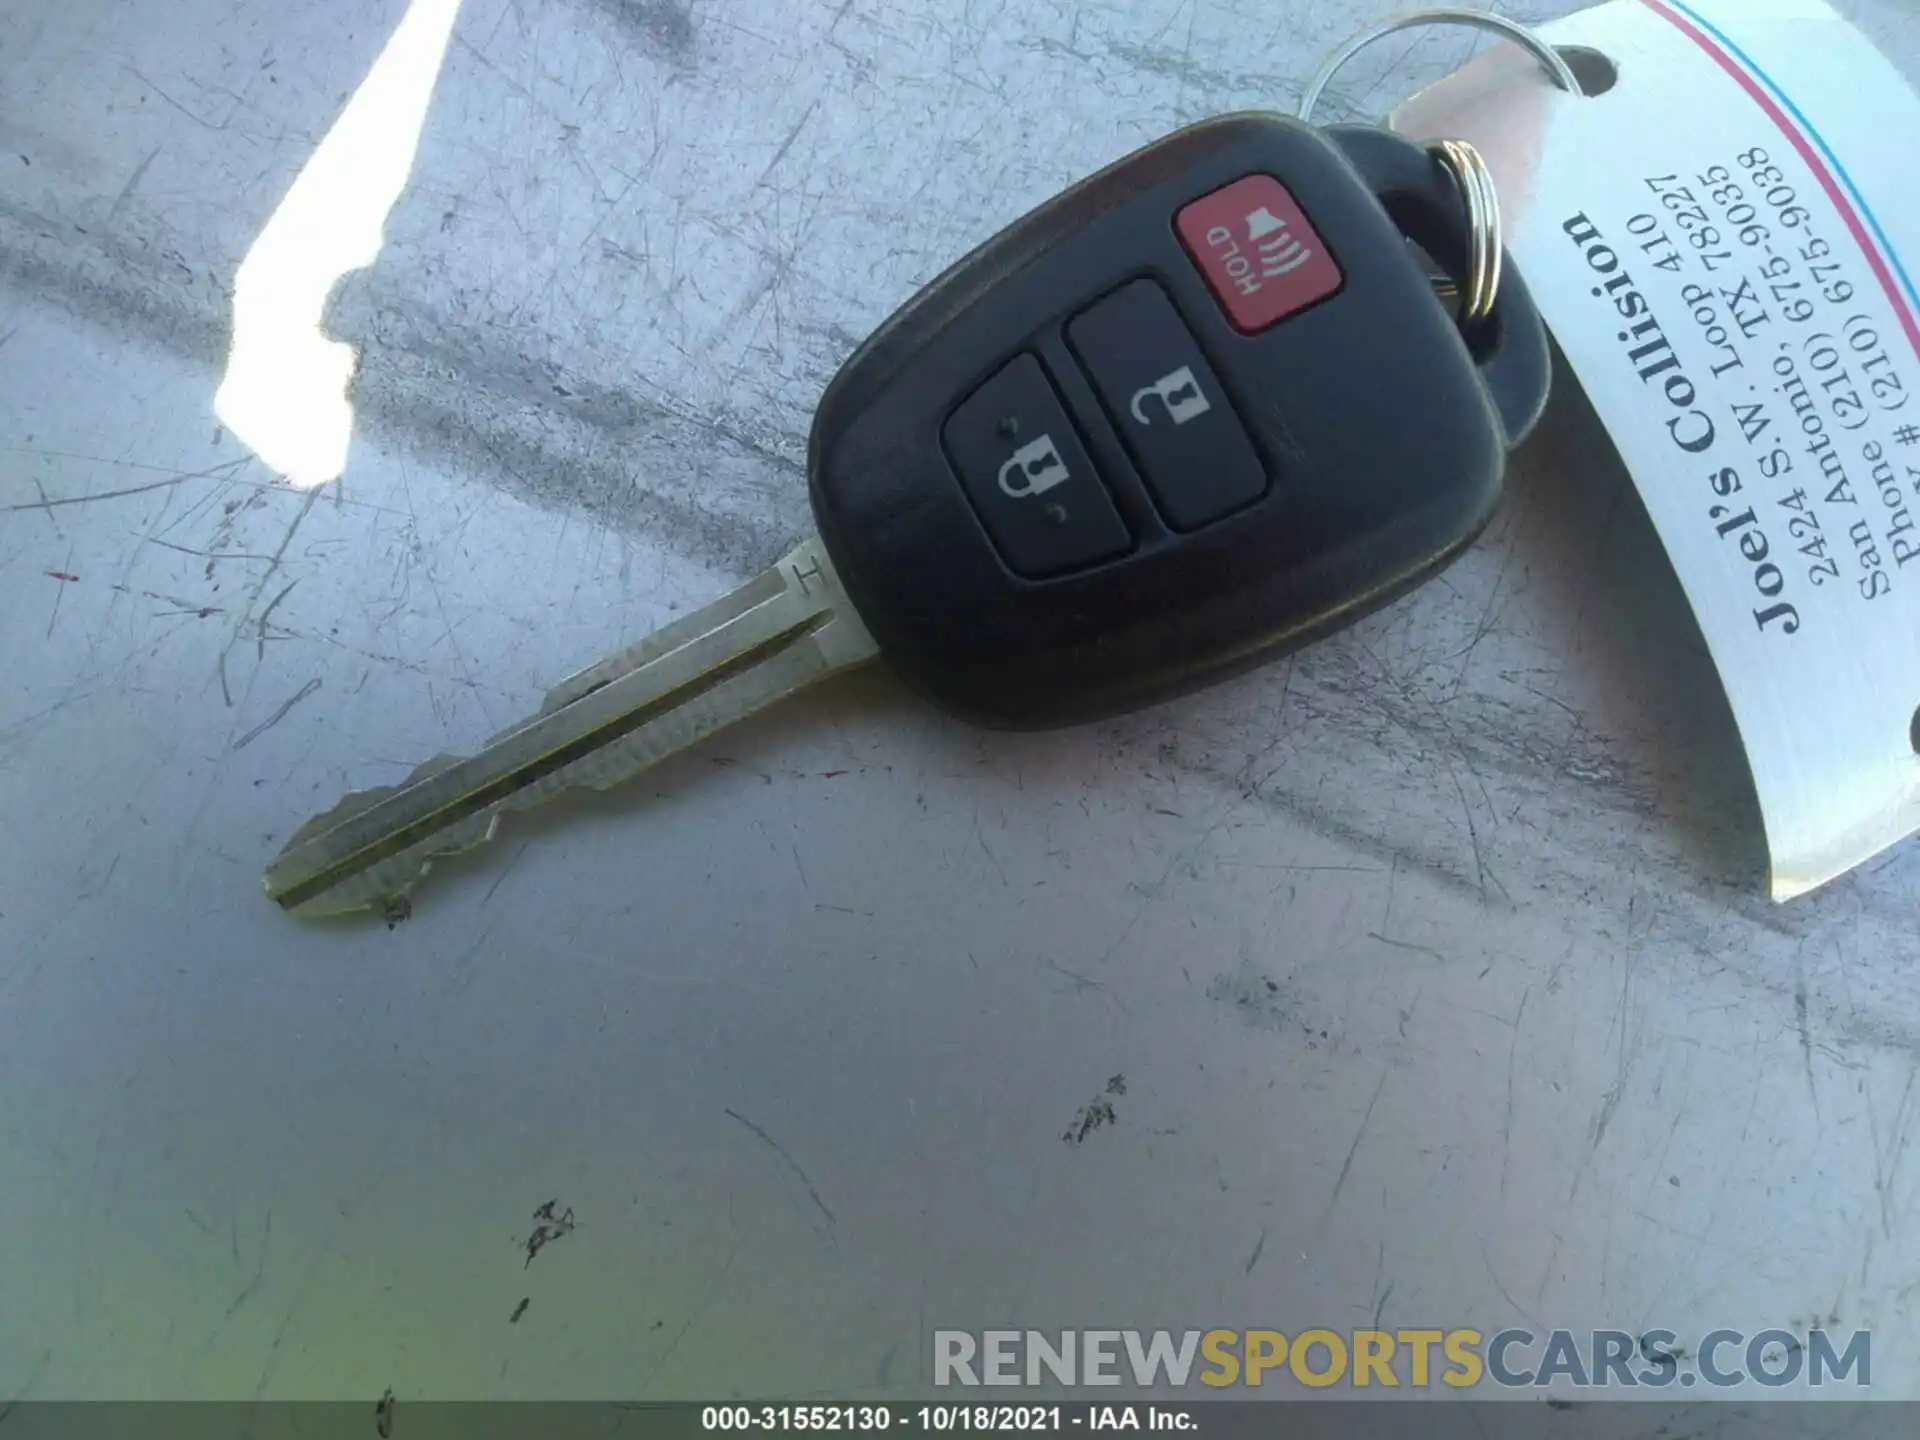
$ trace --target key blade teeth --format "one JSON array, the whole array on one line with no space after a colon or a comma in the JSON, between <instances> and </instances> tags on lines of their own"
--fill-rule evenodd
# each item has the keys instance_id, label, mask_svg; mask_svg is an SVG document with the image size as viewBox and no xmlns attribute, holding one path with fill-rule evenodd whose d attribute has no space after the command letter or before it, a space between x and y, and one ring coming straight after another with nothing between
<instances>
[{"instance_id":1,"label":"key blade teeth","mask_svg":"<svg viewBox=\"0 0 1920 1440\"><path fill-rule=\"evenodd\" d=\"M436 756L397 786L359 792L301 828L265 876L267 893L282 908L304 917L396 906L442 857L464 852L492 839L504 814L534 807L570 789L608 789L720 728L878 652L874 641L847 606L845 594L816 538L746 585L556 687L538 714L507 731L473 757Z\"/></svg>"},{"instance_id":2,"label":"key blade teeth","mask_svg":"<svg viewBox=\"0 0 1920 1440\"><path fill-rule=\"evenodd\" d=\"M402 885L390 885L375 893L365 893L351 882L330 888L307 900L291 905L282 905L286 913L304 920L330 920L372 911L388 921L389 929L412 914L411 892L430 867L423 866L419 875Z\"/></svg>"},{"instance_id":3,"label":"key blade teeth","mask_svg":"<svg viewBox=\"0 0 1920 1440\"><path fill-rule=\"evenodd\" d=\"M279 853L276 863L318 839L348 820L368 810L393 793L396 787L380 787L350 793L329 810L305 821L288 839ZM270 869L267 882L270 893L274 888L273 873Z\"/></svg>"},{"instance_id":4,"label":"key blade teeth","mask_svg":"<svg viewBox=\"0 0 1920 1440\"><path fill-rule=\"evenodd\" d=\"M419 765L398 785L372 787L348 793L330 809L307 820L291 835L281 849L279 858L283 858L351 819L370 810L408 785L427 778L460 762L461 757L441 754Z\"/></svg>"},{"instance_id":5,"label":"key blade teeth","mask_svg":"<svg viewBox=\"0 0 1920 1440\"><path fill-rule=\"evenodd\" d=\"M493 839L507 801L428 834L413 845L360 869L315 886L313 869L302 852L326 848L328 838L391 797L462 762L462 757L442 754L418 766L401 785L371 788L349 794L330 810L305 822L290 838L262 880L267 894L287 913L305 918L338 916L371 909L384 912L391 924L412 911L407 897L440 859L469 851Z\"/></svg>"},{"instance_id":6,"label":"key blade teeth","mask_svg":"<svg viewBox=\"0 0 1920 1440\"><path fill-rule=\"evenodd\" d=\"M288 913L304 918L323 918L370 910L383 912L392 924L412 911L408 896L441 860L473 850L495 838L505 807L501 807L472 816L468 820L437 832L413 846L307 893L304 876L268 872L265 883L269 895ZM342 814L345 803L324 819L330 823L316 834L366 807ZM378 800L377 792L362 792L355 800L369 795ZM292 852L298 837L282 855Z\"/></svg>"},{"instance_id":7,"label":"key blade teeth","mask_svg":"<svg viewBox=\"0 0 1920 1440\"><path fill-rule=\"evenodd\" d=\"M372 911L379 913L392 925L412 914L410 895L419 877L402 885L388 885L377 892L365 892L352 881L331 887L308 899L292 904L276 901L286 913L304 920L326 920ZM422 867L421 877L426 873L426 867Z\"/></svg>"},{"instance_id":8,"label":"key blade teeth","mask_svg":"<svg viewBox=\"0 0 1920 1440\"><path fill-rule=\"evenodd\" d=\"M463 757L442 752L419 765L398 785L372 787L348 793L330 809L307 820L289 838L262 880L268 896L289 913L306 917L338 915L405 902L406 895L431 865L431 857L412 875L404 875L404 855L333 885L309 898L289 902L285 897L298 889L302 877L289 873L288 859L372 809L400 791L462 762ZM451 843L455 837L452 831L433 837L436 843ZM473 841L457 848L471 848Z\"/></svg>"}]
</instances>

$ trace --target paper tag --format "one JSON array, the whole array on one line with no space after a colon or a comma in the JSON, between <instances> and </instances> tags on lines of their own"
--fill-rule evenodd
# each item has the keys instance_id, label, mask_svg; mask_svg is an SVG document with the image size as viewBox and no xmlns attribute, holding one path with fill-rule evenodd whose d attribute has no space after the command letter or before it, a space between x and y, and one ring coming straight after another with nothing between
<instances>
[{"instance_id":1,"label":"paper tag","mask_svg":"<svg viewBox=\"0 0 1920 1440\"><path fill-rule=\"evenodd\" d=\"M1920 193L1912 178L1920 99L1867 40L1817 0L1618 0L1541 29L1552 44L1598 51L1618 72L1612 90L1583 98L1561 96L1534 59L1506 46L1402 107L1392 124L1415 139L1466 138L1486 154L1501 196L1508 248L1636 483L1694 608L1739 726L1764 816L1776 901L1812 890L1920 829L1920 300L1903 255L1920 274Z\"/></svg>"}]
</instances>

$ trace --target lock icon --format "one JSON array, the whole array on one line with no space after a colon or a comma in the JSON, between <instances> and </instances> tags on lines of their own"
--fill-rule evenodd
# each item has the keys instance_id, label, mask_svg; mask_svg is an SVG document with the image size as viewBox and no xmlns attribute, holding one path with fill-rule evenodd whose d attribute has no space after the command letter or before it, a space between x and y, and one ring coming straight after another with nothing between
<instances>
[{"instance_id":1,"label":"lock icon","mask_svg":"<svg viewBox=\"0 0 1920 1440\"><path fill-rule=\"evenodd\" d=\"M1144 427L1153 424L1146 408L1148 399L1158 398L1175 426L1180 426L1209 412L1211 407L1190 368L1184 365L1135 393L1129 407L1135 420Z\"/></svg>"},{"instance_id":2,"label":"lock icon","mask_svg":"<svg viewBox=\"0 0 1920 1440\"><path fill-rule=\"evenodd\" d=\"M1043 494L1070 479L1070 473L1050 436L1045 433L1035 440L1018 448L998 472L999 486L1010 498L1023 498Z\"/></svg>"}]
</instances>

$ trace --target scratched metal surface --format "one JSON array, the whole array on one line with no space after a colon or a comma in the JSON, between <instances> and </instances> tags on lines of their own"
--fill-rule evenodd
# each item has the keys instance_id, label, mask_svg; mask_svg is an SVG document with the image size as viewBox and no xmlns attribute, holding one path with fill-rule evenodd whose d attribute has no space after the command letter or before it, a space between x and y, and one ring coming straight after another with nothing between
<instances>
[{"instance_id":1,"label":"scratched metal surface","mask_svg":"<svg viewBox=\"0 0 1920 1440\"><path fill-rule=\"evenodd\" d=\"M1186 119L1293 100L1318 57L1381 5L1152 0L1035 3L469 0L381 259L343 287L332 328L362 350L352 464L318 499L281 488L211 417L233 268L401 15L399 0L186 0L174 6L15 0L0 17L0 907L1 1396L669 1396L917 1391L933 1326L1330 1324L1873 1325L1881 1393L1915 1394L1913 1090L1920 1039L1912 845L1790 909L1761 900L1755 807L1703 651L1650 530L1576 396L1562 397L1486 540L1426 592L1292 663L1118 724L1038 738L974 734L872 672L718 740L638 786L513 830L432 888L404 926L295 927L260 897L259 869L307 813L507 724L566 672L746 576L807 524L801 465L810 404L857 338L961 251L1066 183ZM1346 73L1332 111L1371 116L1470 54L1470 38L1409 34ZM1895 0L1850 7L1906 63L1920 37ZM526 1260L536 1204L572 1206L578 1227ZM1119 1075L1113 1123L1080 1135L1076 1117Z\"/></svg>"}]
</instances>

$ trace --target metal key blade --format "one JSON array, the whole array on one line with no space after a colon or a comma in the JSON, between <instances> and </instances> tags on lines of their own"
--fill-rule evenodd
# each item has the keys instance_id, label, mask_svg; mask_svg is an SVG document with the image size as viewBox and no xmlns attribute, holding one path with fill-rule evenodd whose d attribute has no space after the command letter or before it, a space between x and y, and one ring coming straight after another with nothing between
<instances>
[{"instance_id":1,"label":"metal key blade","mask_svg":"<svg viewBox=\"0 0 1920 1440\"><path fill-rule=\"evenodd\" d=\"M817 536L734 592L558 685L536 716L498 735L472 758L430 760L398 787L356 793L299 829L265 875L266 892L285 909L303 915L333 914L398 900L429 871L435 860L491 840L505 812L530 808L574 787L605 789L632 777L660 760L814 682L872 657L878 649L850 603Z\"/></svg>"}]
</instances>

